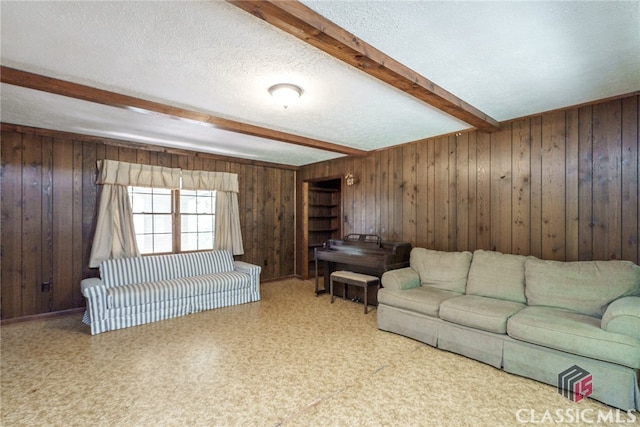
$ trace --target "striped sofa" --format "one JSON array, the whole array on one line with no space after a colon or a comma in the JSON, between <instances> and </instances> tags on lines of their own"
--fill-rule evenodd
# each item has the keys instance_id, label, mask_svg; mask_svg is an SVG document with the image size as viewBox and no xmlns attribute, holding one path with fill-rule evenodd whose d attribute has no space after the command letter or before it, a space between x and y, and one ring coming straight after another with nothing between
<instances>
[{"instance_id":1,"label":"striped sofa","mask_svg":"<svg viewBox=\"0 0 640 427\"><path fill-rule=\"evenodd\" d=\"M93 334L124 328L216 308L235 305L260 300L260 266L234 260L232 254L225 250L104 260L100 265L100 278L89 278L81 281L82 294L87 298L87 308L84 315L83 322L89 325Z\"/></svg>"}]
</instances>

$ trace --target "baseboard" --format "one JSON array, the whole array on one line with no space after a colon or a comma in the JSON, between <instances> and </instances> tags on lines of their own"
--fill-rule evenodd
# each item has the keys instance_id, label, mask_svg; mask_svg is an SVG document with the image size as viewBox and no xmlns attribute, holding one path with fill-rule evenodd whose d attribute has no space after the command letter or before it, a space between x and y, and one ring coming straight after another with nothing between
<instances>
[{"instance_id":1,"label":"baseboard","mask_svg":"<svg viewBox=\"0 0 640 427\"><path fill-rule=\"evenodd\" d=\"M43 313L32 315L0 320L0 326L6 325L8 324L36 320L58 317L80 313L82 313L85 311L85 307L71 309L52 312Z\"/></svg>"}]
</instances>

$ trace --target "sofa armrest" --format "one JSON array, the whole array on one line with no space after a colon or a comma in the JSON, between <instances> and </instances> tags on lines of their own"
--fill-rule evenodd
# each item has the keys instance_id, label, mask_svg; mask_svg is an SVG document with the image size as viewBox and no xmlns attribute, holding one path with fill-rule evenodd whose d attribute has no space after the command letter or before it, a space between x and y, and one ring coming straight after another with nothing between
<instances>
[{"instance_id":1,"label":"sofa armrest","mask_svg":"<svg viewBox=\"0 0 640 427\"><path fill-rule=\"evenodd\" d=\"M245 273L251 276L255 287L255 291L258 292L260 291L260 280L261 266L256 265L241 261L234 261L234 270Z\"/></svg>"},{"instance_id":2,"label":"sofa armrest","mask_svg":"<svg viewBox=\"0 0 640 427\"><path fill-rule=\"evenodd\" d=\"M106 318L107 302L107 295L108 287L98 278L88 278L81 281L81 290L87 301L87 308L83 320L86 323L91 326L91 333L94 334L104 331L101 329Z\"/></svg>"},{"instance_id":3,"label":"sofa armrest","mask_svg":"<svg viewBox=\"0 0 640 427\"><path fill-rule=\"evenodd\" d=\"M402 269L391 270L384 273L381 279L382 286L389 289L400 290L415 288L420 286L420 278L417 272L412 267L400 268Z\"/></svg>"},{"instance_id":4,"label":"sofa armrest","mask_svg":"<svg viewBox=\"0 0 640 427\"><path fill-rule=\"evenodd\" d=\"M612 302L607 308L601 321L601 328L609 332L617 333L627 335L640 339L640 296L630 296L620 298Z\"/></svg>"},{"instance_id":5,"label":"sofa armrest","mask_svg":"<svg viewBox=\"0 0 640 427\"><path fill-rule=\"evenodd\" d=\"M104 284L100 278L92 277L94 278L87 278L82 280L81 283L81 290L82 294L86 297L88 297L86 290L91 289Z\"/></svg>"}]
</instances>

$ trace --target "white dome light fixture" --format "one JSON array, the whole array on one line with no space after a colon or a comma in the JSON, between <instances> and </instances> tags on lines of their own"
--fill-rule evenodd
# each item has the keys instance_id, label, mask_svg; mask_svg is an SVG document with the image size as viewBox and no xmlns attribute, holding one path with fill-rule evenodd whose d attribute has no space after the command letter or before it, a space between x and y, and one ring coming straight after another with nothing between
<instances>
[{"instance_id":1,"label":"white dome light fixture","mask_svg":"<svg viewBox=\"0 0 640 427\"><path fill-rule=\"evenodd\" d=\"M286 109L290 105L295 102L299 99L303 92L302 88L298 86L291 84L286 83L282 83L271 86L268 90L274 99Z\"/></svg>"}]
</instances>

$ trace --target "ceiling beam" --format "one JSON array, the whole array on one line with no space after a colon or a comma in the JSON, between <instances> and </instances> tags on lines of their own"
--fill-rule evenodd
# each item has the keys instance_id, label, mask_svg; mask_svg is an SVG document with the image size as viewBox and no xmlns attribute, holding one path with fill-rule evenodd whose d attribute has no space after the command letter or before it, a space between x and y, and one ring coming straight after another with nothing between
<instances>
[{"instance_id":1,"label":"ceiling beam","mask_svg":"<svg viewBox=\"0 0 640 427\"><path fill-rule=\"evenodd\" d=\"M406 66L393 59L298 1L226 0L230 3L344 62L359 69L372 76L395 87L400 90L485 132L493 132L499 129L499 123L487 115Z\"/></svg>"},{"instance_id":2,"label":"ceiling beam","mask_svg":"<svg viewBox=\"0 0 640 427\"><path fill-rule=\"evenodd\" d=\"M219 129L293 144L347 155L360 157L366 155L366 151L350 147L274 130L185 109L96 88L3 66L0 66L0 81L4 83L100 104L108 106L139 111L145 111L209 124Z\"/></svg>"}]
</instances>

